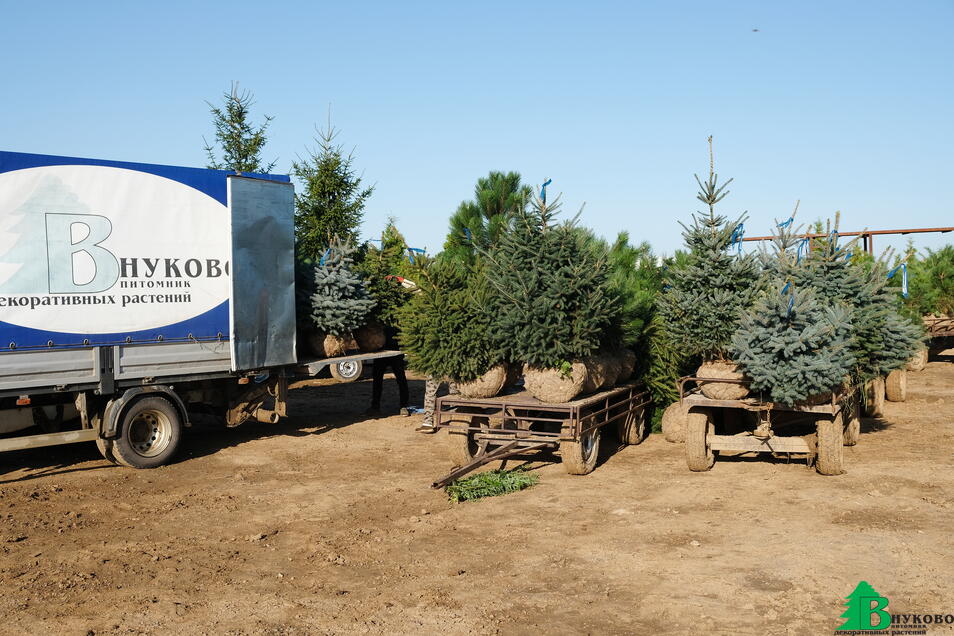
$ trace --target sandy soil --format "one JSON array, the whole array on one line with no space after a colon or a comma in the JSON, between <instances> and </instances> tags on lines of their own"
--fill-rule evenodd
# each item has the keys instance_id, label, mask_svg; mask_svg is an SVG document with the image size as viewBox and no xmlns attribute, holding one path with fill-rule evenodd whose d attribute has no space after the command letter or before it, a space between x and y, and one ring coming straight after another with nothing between
<instances>
[{"instance_id":1,"label":"sandy soil","mask_svg":"<svg viewBox=\"0 0 954 636\"><path fill-rule=\"evenodd\" d=\"M825 478L799 464L765 460L722 459L709 474L689 473L682 449L655 435L639 447L605 448L601 465L589 477L568 476L552 457L533 460L541 484L514 495L455 505L428 484L448 468L443 437L414 434L421 416L364 419L370 384L318 386L293 391L293 417L278 425L255 424L233 429L200 426L190 431L177 463L152 471L136 471L108 465L90 444L0 455L0 633L92 634L167 633L278 634L427 633L831 634L841 622L842 600L864 579L889 599L892 613L954 613L954 355L909 376L909 402L888 404L884 420L865 420L860 445L846 450L847 475ZM416 381L412 388L420 401L423 386Z\"/></svg>"}]
</instances>

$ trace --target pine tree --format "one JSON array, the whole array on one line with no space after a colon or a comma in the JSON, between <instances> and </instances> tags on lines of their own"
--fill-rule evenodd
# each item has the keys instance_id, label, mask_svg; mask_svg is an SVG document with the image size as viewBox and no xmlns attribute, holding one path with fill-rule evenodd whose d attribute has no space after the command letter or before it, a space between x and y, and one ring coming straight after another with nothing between
<instances>
[{"instance_id":1,"label":"pine tree","mask_svg":"<svg viewBox=\"0 0 954 636\"><path fill-rule=\"evenodd\" d=\"M213 119L215 141L223 155L217 159L215 146L206 142L205 149L208 156L208 168L215 169L233 170L239 173L269 173L274 167L276 163L262 164L261 152L267 141L266 131L273 117L264 116L264 123L256 126L249 122L250 110L254 103L252 93L248 91L239 92L238 82L233 82L230 91L223 93L224 104L220 108L208 102Z\"/></svg>"},{"instance_id":2,"label":"pine tree","mask_svg":"<svg viewBox=\"0 0 954 636\"><path fill-rule=\"evenodd\" d=\"M530 209L516 213L512 231L505 233L487 256L486 276L492 288L490 336L496 344L499 359L523 362L541 368L564 368L568 363L592 355L604 344L606 336L618 322L618 299L608 288L609 269L605 260L599 260L573 221L556 223L555 217L559 209L558 197L552 203L534 195Z\"/></svg>"},{"instance_id":3,"label":"pine tree","mask_svg":"<svg viewBox=\"0 0 954 636\"><path fill-rule=\"evenodd\" d=\"M314 292L311 298L312 304L311 315L315 326L321 331L337 336L346 336L353 330L365 324L374 305L374 301L360 276L353 271L352 248L346 243L335 237L322 260L314 271Z\"/></svg>"},{"instance_id":4,"label":"pine tree","mask_svg":"<svg viewBox=\"0 0 954 636\"><path fill-rule=\"evenodd\" d=\"M732 341L734 358L752 380L751 389L763 393L769 400L790 405L833 390L842 383L851 370L854 360L850 349L851 331L847 308L840 303L828 305L816 298L814 290L793 288L790 282L778 291L766 291L742 318Z\"/></svg>"},{"instance_id":5,"label":"pine tree","mask_svg":"<svg viewBox=\"0 0 954 636\"><path fill-rule=\"evenodd\" d=\"M621 305L620 312L622 345L643 354L647 340L646 334L655 310L655 301L662 287L662 276L651 247L648 242L643 242L637 246L630 245L628 232L620 232L615 242L607 250L609 272L608 287L619 296ZM640 355L640 359L645 359L645 355Z\"/></svg>"},{"instance_id":6,"label":"pine tree","mask_svg":"<svg viewBox=\"0 0 954 636\"><path fill-rule=\"evenodd\" d=\"M373 192L374 186L363 187L362 178L353 169L354 153L345 155L341 145L334 143L339 132L331 126L330 119L327 128L318 130L318 136L314 139L318 146L317 150L309 150L307 157L293 163L291 174L300 181L301 189L295 196L296 203L295 218L296 240L299 252L303 258L318 259L331 239L336 236L353 243L358 241L358 232L367 200Z\"/></svg>"},{"instance_id":7,"label":"pine tree","mask_svg":"<svg viewBox=\"0 0 954 636\"><path fill-rule=\"evenodd\" d=\"M675 263L667 272L663 294L659 298L658 307L672 340L688 356L702 356L705 361L726 359L732 336L742 315L752 303L759 289L760 273L756 259L750 255L732 253L733 238L738 238L737 231L746 219L744 215L733 222L728 222L726 217L715 214L715 206L729 193L726 189L732 179L720 185L714 169L710 137L710 168L708 180L704 183L696 176L700 189L697 198L709 207L708 214L693 213L691 225L681 224L688 255L684 261Z\"/></svg>"},{"instance_id":8,"label":"pine tree","mask_svg":"<svg viewBox=\"0 0 954 636\"><path fill-rule=\"evenodd\" d=\"M954 315L954 246L947 245L937 250L927 250L927 255L920 259L911 249L908 256L909 295L904 303L910 314L918 319L928 315Z\"/></svg>"},{"instance_id":9,"label":"pine tree","mask_svg":"<svg viewBox=\"0 0 954 636\"><path fill-rule=\"evenodd\" d=\"M490 309L492 292L484 274L487 254L510 228L515 214L524 209L528 189L521 185L518 173L492 172L477 182L474 201L462 203L452 217L444 251L435 259L417 259L409 277L416 282L420 290L399 310L400 341L412 368L433 377L446 377L463 382L474 380L503 360L490 335L492 316Z\"/></svg>"},{"instance_id":10,"label":"pine tree","mask_svg":"<svg viewBox=\"0 0 954 636\"><path fill-rule=\"evenodd\" d=\"M411 368L430 377L451 379L461 382L468 382L482 375L501 360L488 335L492 318L488 310L488 286L483 276L442 255L435 259L417 257L409 276L420 289L397 311L400 327L399 341Z\"/></svg>"},{"instance_id":11,"label":"pine tree","mask_svg":"<svg viewBox=\"0 0 954 636\"><path fill-rule=\"evenodd\" d=\"M922 345L923 328L900 314L900 300L894 290L888 287L887 269L885 263L891 254L887 253L876 261L856 261L852 257L856 247L855 242L840 242L837 235L839 219L836 215L834 226L826 226L828 239L813 243L812 250L801 262L801 266L794 270L792 280L797 286L813 288L820 299L830 304L843 303L849 308L852 328L851 348L854 359L853 377L858 383L903 367Z\"/></svg>"},{"instance_id":12,"label":"pine tree","mask_svg":"<svg viewBox=\"0 0 954 636\"><path fill-rule=\"evenodd\" d=\"M480 250L488 250L511 225L515 214L525 209L530 193L529 187L522 185L520 175L515 172L503 173L492 170L487 177L478 179L475 189L474 200L462 202L451 218L449 230L444 246L445 257L451 260L468 266L474 264Z\"/></svg>"},{"instance_id":13,"label":"pine tree","mask_svg":"<svg viewBox=\"0 0 954 636\"><path fill-rule=\"evenodd\" d=\"M389 219L388 224L381 235L380 247L369 244L357 264L356 269L364 279L369 292L376 302L368 320L395 327L398 320L397 314L401 307L408 301L409 295L406 289L393 277L403 275L408 267L406 240L396 227L393 219Z\"/></svg>"},{"instance_id":14,"label":"pine tree","mask_svg":"<svg viewBox=\"0 0 954 636\"><path fill-rule=\"evenodd\" d=\"M676 346L667 330L665 322L660 314L656 313L653 317L647 330L648 358L648 366L642 376L653 397L653 401L661 410L679 399L676 383L679 378L687 373L691 367L698 366L697 361L689 359L678 346Z\"/></svg>"}]
</instances>

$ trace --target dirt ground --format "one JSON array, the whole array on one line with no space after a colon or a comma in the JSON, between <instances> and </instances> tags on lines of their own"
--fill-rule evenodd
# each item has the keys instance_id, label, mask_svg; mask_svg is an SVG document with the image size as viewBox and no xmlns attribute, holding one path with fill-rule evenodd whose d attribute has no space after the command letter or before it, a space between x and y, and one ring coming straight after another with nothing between
<instances>
[{"instance_id":1,"label":"dirt ground","mask_svg":"<svg viewBox=\"0 0 954 636\"><path fill-rule=\"evenodd\" d=\"M315 386L292 391L292 417L277 425L254 424L232 429L203 426L190 430L177 463L147 472L111 466L88 444L0 455L0 633L66 634L195 633L236 634L466 633L643 634L829 634L842 622L843 599L864 579L890 600L891 613L954 613L954 355L909 376L908 403L888 403L884 420L865 420L860 445L846 449L847 475L825 478L799 464L761 459L722 459L710 473L694 474L686 469L683 448L654 435L640 446L603 449L602 463L589 477L568 476L553 457L530 462L541 478L537 487L507 496L454 505L428 484L449 468L443 435L415 434L421 416L364 419L370 384ZM420 402L424 383L414 381L412 397ZM397 407L389 384L385 406Z\"/></svg>"}]
</instances>

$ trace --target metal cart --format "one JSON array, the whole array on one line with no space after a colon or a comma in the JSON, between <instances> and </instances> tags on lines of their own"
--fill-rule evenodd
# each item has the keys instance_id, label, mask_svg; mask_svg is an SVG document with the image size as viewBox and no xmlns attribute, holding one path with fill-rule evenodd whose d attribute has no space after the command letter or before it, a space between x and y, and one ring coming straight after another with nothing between
<instances>
[{"instance_id":1,"label":"metal cart","mask_svg":"<svg viewBox=\"0 0 954 636\"><path fill-rule=\"evenodd\" d=\"M651 401L649 393L642 385L630 383L592 394L570 402L557 404L541 402L525 391L513 392L491 398L470 399L455 395L438 398L435 413L435 428L447 428L450 458L457 468L432 484L434 488L442 487L485 464L534 451L559 451L567 473L581 475L590 473L595 468L602 428L613 423L623 444L639 444L646 437L650 420Z\"/></svg>"},{"instance_id":2,"label":"metal cart","mask_svg":"<svg viewBox=\"0 0 954 636\"><path fill-rule=\"evenodd\" d=\"M827 401L787 406L751 397L735 400L712 399L702 394L698 388L686 390L687 382L719 382L735 384L748 384L744 380L703 378L687 376L677 382L686 420L686 456L689 469L696 472L708 471L713 467L717 453L727 452L748 453L768 453L778 457L801 458L823 475L838 475L844 473L843 447L857 444L860 433L859 390L851 389L835 393Z\"/></svg>"}]
</instances>

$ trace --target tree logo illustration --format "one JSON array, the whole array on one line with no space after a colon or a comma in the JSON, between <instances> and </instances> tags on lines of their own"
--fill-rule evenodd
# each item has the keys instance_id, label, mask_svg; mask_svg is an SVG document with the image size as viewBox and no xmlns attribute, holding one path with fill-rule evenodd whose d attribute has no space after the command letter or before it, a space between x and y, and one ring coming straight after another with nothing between
<instances>
[{"instance_id":1,"label":"tree logo illustration","mask_svg":"<svg viewBox=\"0 0 954 636\"><path fill-rule=\"evenodd\" d=\"M840 618L847 618L846 622L838 627L836 631L875 630L882 630L888 628L891 623L891 616L886 610L889 601L886 597L880 596L874 588L866 581L860 581L856 588L846 599L846 609Z\"/></svg>"}]
</instances>

